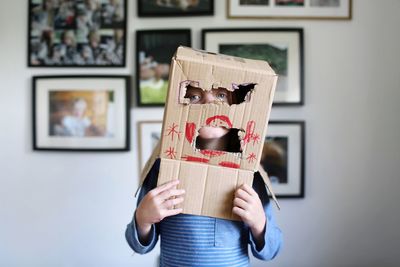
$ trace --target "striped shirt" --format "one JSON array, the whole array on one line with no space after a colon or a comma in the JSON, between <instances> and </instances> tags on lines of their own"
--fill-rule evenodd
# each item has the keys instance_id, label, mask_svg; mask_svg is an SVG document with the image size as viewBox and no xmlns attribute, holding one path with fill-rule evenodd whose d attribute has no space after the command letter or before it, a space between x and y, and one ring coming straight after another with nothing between
<instances>
[{"instance_id":1,"label":"striped shirt","mask_svg":"<svg viewBox=\"0 0 400 267\"><path fill-rule=\"evenodd\" d=\"M267 219L267 223L264 238L264 248L258 249L248 228L243 222L227 220L202 216L184 214L168 217L163 220L159 223L152 226L150 242L147 244L142 244L139 240L134 218L128 225L126 232L126 238L131 248L138 253L143 254L152 250L160 237L160 246L161 250L160 261L160 266L163 267L207 266L205 267L217 266L221 267L225 266L236 267L249 266L249 262L248 249L249 245L254 256L262 260L270 260L276 256L280 248L282 240L281 232L275 223L271 210L271 206L261 177L256 175L253 183L253 187L259 195L264 205ZM141 190L138 201L138 204L146 193L156 186L158 174L159 161L157 161L145 181Z\"/></svg>"},{"instance_id":2,"label":"striped shirt","mask_svg":"<svg viewBox=\"0 0 400 267\"><path fill-rule=\"evenodd\" d=\"M244 240L240 240L240 235L238 235L239 239L233 239L227 244L219 242L215 232L218 224L217 219L208 217L181 214L164 219L160 224L161 249L160 262L160 266L248 266L249 260L247 250L247 244ZM240 228L235 229L240 232Z\"/></svg>"}]
</instances>

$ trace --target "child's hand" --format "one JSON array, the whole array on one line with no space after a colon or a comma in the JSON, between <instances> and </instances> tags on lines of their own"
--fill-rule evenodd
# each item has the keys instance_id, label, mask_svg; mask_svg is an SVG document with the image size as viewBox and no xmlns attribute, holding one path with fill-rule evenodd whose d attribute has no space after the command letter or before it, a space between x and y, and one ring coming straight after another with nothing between
<instances>
[{"instance_id":1,"label":"child's hand","mask_svg":"<svg viewBox=\"0 0 400 267\"><path fill-rule=\"evenodd\" d=\"M246 184L244 184L235 191L235 197L233 203L233 213L239 216L242 220L242 221L248 225L253 235L257 239L262 238L264 233L264 228L266 224L266 218L262 204L260 199L256 191L251 187Z\"/></svg>"},{"instance_id":2,"label":"child's hand","mask_svg":"<svg viewBox=\"0 0 400 267\"><path fill-rule=\"evenodd\" d=\"M166 217L176 215L182 212L181 208L177 209L173 209L173 206L183 202L184 197L177 197L184 194L184 190L180 189L176 189L176 186L179 182L179 180L174 180L159 186L148 192L144 197L140 203L136 210L136 221L140 234L145 235L150 231L152 224L159 222Z\"/></svg>"}]
</instances>

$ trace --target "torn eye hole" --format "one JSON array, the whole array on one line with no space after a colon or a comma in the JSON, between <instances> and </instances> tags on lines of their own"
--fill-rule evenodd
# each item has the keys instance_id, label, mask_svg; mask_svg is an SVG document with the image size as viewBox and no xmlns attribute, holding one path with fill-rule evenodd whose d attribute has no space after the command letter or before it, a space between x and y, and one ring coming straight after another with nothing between
<instances>
[{"instance_id":1,"label":"torn eye hole","mask_svg":"<svg viewBox=\"0 0 400 267\"><path fill-rule=\"evenodd\" d=\"M215 88L211 90L203 90L202 88L193 86L189 84L185 87L184 103L193 104L205 104L219 102L223 102L229 105L239 104L249 100L256 84L252 83L247 84L234 85L234 90L232 91L222 87Z\"/></svg>"},{"instance_id":2,"label":"torn eye hole","mask_svg":"<svg viewBox=\"0 0 400 267\"><path fill-rule=\"evenodd\" d=\"M195 148L202 150L209 150L222 151L234 153L241 153L242 151L240 143L240 134L244 131L239 129L233 128L228 129L224 127L214 127L206 126L199 129L199 134L195 141Z\"/></svg>"},{"instance_id":3,"label":"torn eye hole","mask_svg":"<svg viewBox=\"0 0 400 267\"><path fill-rule=\"evenodd\" d=\"M256 84L254 83L250 83L246 84L242 84L238 85L236 89L234 91L234 96L238 104L242 103L246 101L249 101L252 93L254 90Z\"/></svg>"}]
</instances>

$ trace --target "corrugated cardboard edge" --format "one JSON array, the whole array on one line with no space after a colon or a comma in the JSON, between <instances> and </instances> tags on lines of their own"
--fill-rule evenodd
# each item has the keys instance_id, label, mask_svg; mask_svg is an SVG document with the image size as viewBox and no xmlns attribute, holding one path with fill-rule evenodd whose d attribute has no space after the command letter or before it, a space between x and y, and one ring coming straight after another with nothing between
<instances>
[{"instance_id":1,"label":"corrugated cardboard edge","mask_svg":"<svg viewBox=\"0 0 400 267\"><path fill-rule=\"evenodd\" d=\"M152 153L150 157L146 163L142 171L140 176L140 180L138 188L136 191L135 196L136 197L139 190L143 184L144 181L155 162L160 156L161 148L161 140L159 140Z\"/></svg>"},{"instance_id":2,"label":"corrugated cardboard edge","mask_svg":"<svg viewBox=\"0 0 400 267\"><path fill-rule=\"evenodd\" d=\"M267 188L267 189L270 193L278 209L279 210L280 210L280 206L273 191L271 182L270 181L269 177L267 173L264 169L260 163L259 168L259 170L258 170Z\"/></svg>"}]
</instances>

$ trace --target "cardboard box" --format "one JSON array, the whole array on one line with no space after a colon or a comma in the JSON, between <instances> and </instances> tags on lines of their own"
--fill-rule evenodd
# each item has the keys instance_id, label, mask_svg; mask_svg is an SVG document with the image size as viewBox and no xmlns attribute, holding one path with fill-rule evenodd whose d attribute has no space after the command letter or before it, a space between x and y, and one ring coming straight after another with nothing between
<instances>
[{"instance_id":1,"label":"cardboard box","mask_svg":"<svg viewBox=\"0 0 400 267\"><path fill-rule=\"evenodd\" d=\"M235 189L243 183L252 185L254 173L260 170L263 175L264 180L275 200L268 178L264 171L260 169L260 160L275 89L277 80L277 76L267 62L216 54L184 47L179 47L172 60L170 72L168 95L164 115L161 143L155 150L152 157L142 172L142 180L146 175L156 156L162 158L158 180L159 185L174 179L180 179L179 189L183 187L186 191L184 204L182 202L183 213L201 215L236 220L240 219L232 214L232 205ZM196 142L200 127L224 127L232 130L233 135L237 135L240 146L233 152L203 149ZM185 95L188 86L194 86L203 90L210 90L221 87L234 92L236 97L241 103L230 105L226 103L218 102L210 104L190 104Z\"/></svg>"}]
</instances>

